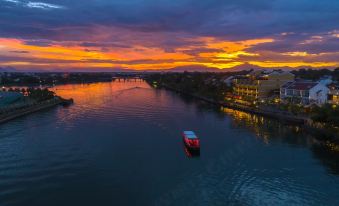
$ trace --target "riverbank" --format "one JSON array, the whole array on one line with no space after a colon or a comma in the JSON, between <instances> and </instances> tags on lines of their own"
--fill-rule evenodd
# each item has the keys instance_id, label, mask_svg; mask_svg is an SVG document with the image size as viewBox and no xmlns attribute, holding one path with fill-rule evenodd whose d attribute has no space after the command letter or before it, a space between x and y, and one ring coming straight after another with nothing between
<instances>
[{"instance_id":1,"label":"riverbank","mask_svg":"<svg viewBox=\"0 0 339 206\"><path fill-rule=\"evenodd\" d=\"M170 87L166 85L161 85L163 88L183 94L208 102L212 104L238 110L255 114L259 115L276 119L287 123L300 124L306 124L307 120L306 118L293 115L287 112L276 112L267 111L257 108L248 107L248 106L231 103L223 102L219 102L212 99L206 98L198 95L192 94L187 93L174 88Z\"/></svg>"},{"instance_id":2,"label":"riverbank","mask_svg":"<svg viewBox=\"0 0 339 206\"><path fill-rule=\"evenodd\" d=\"M220 102L198 95L192 94L170 87L166 85L160 85L162 88L182 94L216 105L228 108L246 112L253 114L275 119L283 123L297 125L301 127L305 131L317 137L317 140L324 145L332 145L332 143L339 145L339 137L337 133L329 130L325 128L320 127L313 123L309 118L296 116L291 114L287 112L267 111L261 109L255 108L251 108L247 106L232 103Z\"/></svg>"},{"instance_id":3,"label":"riverbank","mask_svg":"<svg viewBox=\"0 0 339 206\"><path fill-rule=\"evenodd\" d=\"M55 98L38 103L30 105L24 108L15 110L7 113L5 114L0 115L0 124L5 123L11 120L33 113L43 110L47 109L60 105L66 106L71 104L73 103L73 99L71 99L67 100L57 96Z\"/></svg>"}]
</instances>

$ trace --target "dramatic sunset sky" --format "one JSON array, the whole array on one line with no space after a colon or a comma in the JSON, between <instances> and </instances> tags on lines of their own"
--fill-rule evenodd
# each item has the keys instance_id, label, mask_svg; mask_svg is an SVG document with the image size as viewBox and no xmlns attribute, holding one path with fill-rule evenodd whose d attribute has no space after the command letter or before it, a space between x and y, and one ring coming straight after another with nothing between
<instances>
[{"instance_id":1,"label":"dramatic sunset sky","mask_svg":"<svg viewBox=\"0 0 339 206\"><path fill-rule=\"evenodd\" d=\"M155 69L165 69L184 66L202 66L229 69L243 65L251 65L263 67L288 67L297 68L302 67L333 68L339 66L339 0L333 0L41 0L37 1L19 0L0 0L0 67L27 70L37 69L55 71L86 69L90 70L120 68L144 70Z\"/></svg>"}]
</instances>

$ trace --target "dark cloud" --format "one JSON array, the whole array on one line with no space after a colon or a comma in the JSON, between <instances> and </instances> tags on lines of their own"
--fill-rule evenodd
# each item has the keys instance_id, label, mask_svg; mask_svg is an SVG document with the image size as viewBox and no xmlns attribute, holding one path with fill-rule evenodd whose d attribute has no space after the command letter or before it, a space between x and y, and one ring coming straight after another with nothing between
<instances>
[{"instance_id":1,"label":"dark cloud","mask_svg":"<svg viewBox=\"0 0 339 206\"><path fill-rule=\"evenodd\" d=\"M43 47L47 47L53 45L53 42L49 40L39 39L34 39L32 40L25 40L25 44L28 45L38 46Z\"/></svg>"},{"instance_id":2,"label":"dark cloud","mask_svg":"<svg viewBox=\"0 0 339 206\"><path fill-rule=\"evenodd\" d=\"M222 53L225 51L221 49L205 48L194 48L196 49L191 49L183 51L183 53L188 54L194 56L196 56L200 54L201 53Z\"/></svg>"},{"instance_id":3,"label":"dark cloud","mask_svg":"<svg viewBox=\"0 0 339 206\"><path fill-rule=\"evenodd\" d=\"M83 59L82 61L86 62L97 63L104 63L121 64L133 65L144 64L149 64L166 63L174 63L178 60L174 59L163 59L159 60L149 59L128 60L111 60L93 59ZM192 60L185 60L188 61L194 61L194 59L190 59Z\"/></svg>"},{"instance_id":4,"label":"dark cloud","mask_svg":"<svg viewBox=\"0 0 339 206\"><path fill-rule=\"evenodd\" d=\"M89 47L93 47L110 48L131 48L131 45L121 43L117 42L118 43L112 42L84 42L80 44L80 46Z\"/></svg>"},{"instance_id":5,"label":"dark cloud","mask_svg":"<svg viewBox=\"0 0 339 206\"><path fill-rule=\"evenodd\" d=\"M254 1L242 0L230 0L226 1L212 0L197 1L193 0L117 0L113 1L105 0L46 0L34 6L39 7L47 7L51 9L33 9L7 1L1 0L0 11L0 22L1 28L0 35L13 36L19 36L23 38L30 38L33 30L34 36L43 38L50 35L51 39L64 31L53 33L53 29L69 27L73 28L75 36L78 32L78 26L89 26L96 25L122 27L127 29L148 32L184 32L196 35L220 36L232 39L246 39L271 35L283 32L300 32L315 33L332 30L338 28L337 18L339 20L339 2L332 0L258 0ZM60 7L68 9L55 9Z\"/></svg>"},{"instance_id":6,"label":"dark cloud","mask_svg":"<svg viewBox=\"0 0 339 206\"><path fill-rule=\"evenodd\" d=\"M252 48L247 50L253 52L258 51L267 51L284 52L299 51L303 51L312 54L324 53L329 52L339 52L339 38L335 37L330 34L318 33L319 36L303 35L294 35L290 37L284 37L276 40L275 42L258 45Z\"/></svg>"},{"instance_id":7,"label":"dark cloud","mask_svg":"<svg viewBox=\"0 0 339 206\"><path fill-rule=\"evenodd\" d=\"M4 63L13 61L20 62L27 62L39 64L44 64L57 63L55 64L64 63L75 63L80 62L76 60L72 60L54 59L47 59L31 57L26 57L8 56L0 55L0 63Z\"/></svg>"},{"instance_id":8,"label":"dark cloud","mask_svg":"<svg viewBox=\"0 0 339 206\"><path fill-rule=\"evenodd\" d=\"M28 51L11 51L10 52L14 53L25 54L30 52Z\"/></svg>"},{"instance_id":9,"label":"dark cloud","mask_svg":"<svg viewBox=\"0 0 339 206\"><path fill-rule=\"evenodd\" d=\"M85 52L98 51L106 52L116 50L133 49L140 52L145 48L159 48L168 53L174 53L178 51L193 56L197 61L206 62L212 61L199 57L200 53L213 53L222 52L222 49L207 48L205 42L196 39L200 37L214 37L219 40L236 41L264 38L274 38L274 42L252 46L245 51L261 54L259 56L238 56L243 60L281 60L290 61L292 57L280 54L289 52L300 51L312 54L339 52L339 38L331 32L339 29L339 1L334 0L212 0L74 0L0 0L0 38L15 38L20 39L27 45L46 47L53 45L70 46L81 46ZM319 56L311 56L304 61L324 60L329 61L336 61L337 54L323 54ZM132 64L154 62L154 60L142 59L135 62L124 62ZM161 62L170 62L173 60L166 60ZM112 63L125 63L113 61Z\"/></svg>"}]
</instances>

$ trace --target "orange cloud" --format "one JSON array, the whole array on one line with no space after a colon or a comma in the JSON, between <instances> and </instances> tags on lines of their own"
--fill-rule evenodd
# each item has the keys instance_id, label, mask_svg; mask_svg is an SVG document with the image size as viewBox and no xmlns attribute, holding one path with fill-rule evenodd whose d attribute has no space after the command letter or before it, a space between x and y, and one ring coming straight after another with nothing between
<instances>
[{"instance_id":1,"label":"orange cloud","mask_svg":"<svg viewBox=\"0 0 339 206\"><path fill-rule=\"evenodd\" d=\"M318 67L334 67L338 65L338 63L336 62L301 62L297 61L293 62L281 62L265 61L259 62L255 61L251 61L248 63L258 66L270 68L279 67L290 67L294 68L303 66Z\"/></svg>"},{"instance_id":2,"label":"orange cloud","mask_svg":"<svg viewBox=\"0 0 339 206\"><path fill-rule=\"evenodd\" d=\"M49 45L43 46L26 44L24 40L11 38L0 38L0 55L11 60L0 60L0 66L14 66L26 68L27 67L52 68L110 68L116 67L143 70L148 69L152 70L161 69L167 69L179 66L200 65L222 69L226 69L247 63L264 67L297 67L301 66L324 67L329 67L338 66L337 62L325 62L317 61L313 62L300 60L300 58L312 57L316 58L322 54L310 54L306 52L298 51L287 52L278 54L282 56L288 56L296 59L287 61L269 61L270 57L261 55L278 55L274 53L270 54L257 52L249 52L248 49L260 44L271 43L276 40L270 38L246 40L244 41L226 41L212 37L200 37L187 40L187 46L183 47L178 47L167 52L161 45L148 46L137 43L128 47L103 49L99 47L90 47L82 46L81 42L53 42ZM312 40L321 40L317 37L312 37ZM246 61L246 57L251 58Z\"/></svg>"}]
</instances>

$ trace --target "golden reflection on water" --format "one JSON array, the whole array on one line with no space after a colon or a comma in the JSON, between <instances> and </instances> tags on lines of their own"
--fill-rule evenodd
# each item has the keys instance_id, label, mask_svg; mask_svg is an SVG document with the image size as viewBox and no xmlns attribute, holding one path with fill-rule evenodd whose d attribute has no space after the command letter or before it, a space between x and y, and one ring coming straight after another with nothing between
<instances>
[{"instance_id":1,"label":"golden reflection on water","mask_svg":"<svg viewBox=\"0 0 339 206\"><path fill-rule=\"evenodd\" d=\"M69 108L57 111L58 119L60 121L65 122L70 125L84 118L90 118L96 116L103 116L110 112L115 108L121 108L125 115L134 115L132 110L123 110L125 108L129 108L137 105L141 105L145 103L152 93L146 92L150 87L144 82L127 81L121 82L116 81L116 82L93 83L87 84L77 84L59 85L49 89L54 91L57 95L67 99L72 98L74 99L74 105L70 106Z\"/></svg>"},{"instance_id":2,"label":"golden reflection on water","mask_svg":"<svg viewBox=\"0 0 339 206\"><path fill-rule=\"evenodd\" d=\"M249 113L241 111L223 107L221 107L221 111L227 114L228 115L232 116L233 126L240 127L245 127L249 129L256 134L256 136L262 139L262 140L265 144L269 144L270 140L270 137L275 136L275 134L283 134L289 131L291 131L295 133L299 133L300 131L300 127L298 126L291 126L283 125L276 121L264 117Z\"/></svg>"},{"instance_id":3,"label":"golden reflection on water","mask_svg":"<svg viewBox=\"0 0 339 206\"><path fill-rule=\"evenodd\" d=\"M332 151L335 152L339 152L339 145L329 142L326 142L326 146Z\"/></svg>"},{"instance_id":4,"label":"golden reflection on water","mask_svg":"<svg viewBox=\"0 0 339 206\"><path fill-rule=\"evenodd\" d=\"M117 82L101 83L79 84L73 84L63 85L57 86L52 89L56 94L64 98L72 98L77 101L91 100L91 102L98 104L104 104L105 98L108 94L113 95L118 95L119 93L129 89L144 88L151 88L144 82L131 82L128 81L124 82ZM102 98L95 98L97 97L104 97Z\"/></svg>"}]
</instances>

